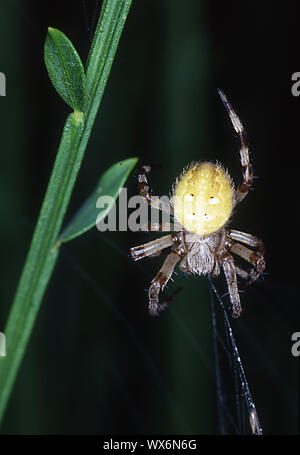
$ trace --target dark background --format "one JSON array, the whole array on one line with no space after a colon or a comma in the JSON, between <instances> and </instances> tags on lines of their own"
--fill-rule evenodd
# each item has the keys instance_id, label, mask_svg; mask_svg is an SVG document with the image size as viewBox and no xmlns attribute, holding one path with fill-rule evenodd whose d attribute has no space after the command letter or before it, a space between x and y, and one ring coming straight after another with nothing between
<instances>
[{"instance_id":1,"label":"dark background","mask_svg":"<svg viewBox=\"0 0 300 455\"><path fill-rule=\"evenodd\" d=\"M101 173L114 162L137 155L142 163L159 163L163 166L150 177L155 194L168 194L175 179L185 165L194 160L218 160L226 166L237 184L241 176L238 149L229 120L216 92L217 86L222 88L238 112L247 130L255 176L254 189L233 216L232 227L260 236L266 244L267 275L241 295L244 313L241 319L231 321L253 397L265 434L291 434L299 432L299 361L291 355L291 334L300 330L299 271L299 145L300 99L291 95L292 74L300 70L298 11L292 2L223 2L195 0L134 0L67 215L68 220L93 189ZM159 258L135 264L129 257L129 248L152 238L153 234L125 232L100 233L95 229L62 247L60 258L43 302L7 411L1 433L110 434L140 433L205 434L219 433L213 351L213 336L208 282L206 278L185 278L179 272L168 292L180 285L183 289L167 312L155 319L148 317L146 289L162 263ZM48 25L60 29L69 37L85 63L100 4L91 0L71 2L65 0L46 2L0 2L0 71L6 74L8 96L0 98L1 158L0 171L1 237L0 332L3 330L45 191L68 108L51 86L43 61L43 47ZM137 193L136 175L132 174L127 183L129 196ZM236 396L228 390L228 397L234 401Z\"/></svg>"}]
</instances>

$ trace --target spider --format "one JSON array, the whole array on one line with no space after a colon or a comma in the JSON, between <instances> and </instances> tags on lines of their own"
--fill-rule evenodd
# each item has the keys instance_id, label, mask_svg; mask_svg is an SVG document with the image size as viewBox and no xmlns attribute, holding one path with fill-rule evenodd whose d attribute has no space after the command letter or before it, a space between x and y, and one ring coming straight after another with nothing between
<instances>
[{"instance_id":1,"label":"spider","mask_svg":"<svg viewBox=\"0 0 300 455\"><path fill-rule=\"evenodd\" d=\"M147 177L147 173L151 170L151 166L143 166L138 176L139 192L142 197L150 206L170 213L174 218L174 223L161 222L149 224L145 230L152 231L166 231L171 233L148 243L131 248L131 256L136 261L148 256L156 256L168 251L168 255L158 273L152 281L148 292L149 300L149 311L151 315L157 315L164 306L159 304L159 294L164 288L173 274L176 264L180 261L180 268L184 273L201 275L210 274L214 276L219 275L222 266L227 283L232 309L232 317L239 317L242 312L237 282L237 274L251 283L256 280L263 272L265 267L264 254L264 246L261 240L251 234L227 228L233 209L245 198L252 184L253 178L252 167L249 160L249 154L244 127L222 90L218 89L218 93L229 115L233 127L239 138L243 179L238 189L235 189L230 175L219 163L207 162L196 162L188 166L174 184L169 208L161 202L159 196L153 196L149 188ZM247 271L235 264L232 253L252 264L251 271Z\"/></svg>"}]
</instances>

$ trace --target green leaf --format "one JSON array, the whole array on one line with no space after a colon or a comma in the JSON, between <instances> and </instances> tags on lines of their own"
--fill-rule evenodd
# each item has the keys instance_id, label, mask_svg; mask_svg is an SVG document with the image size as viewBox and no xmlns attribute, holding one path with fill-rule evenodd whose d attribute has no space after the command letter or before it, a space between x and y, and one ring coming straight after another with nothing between
<instances>
[{"instance_id":1,"label":"green leaf","mask_svg":"<svg viewBox=\"0 0 300 455\"><path fill-rule=\"evenodd\" d=\"M137 158L131 158L117 163L116 163L107 170L101 177L95 189L59 237L59 242L67 242L79 236L95 226L96 222L100 222L107 214L113 205L112 201L108 203L106 208L101 210L96 208L96 203L99 197L104 196L111 196L115 202L119 194L119 189L122 188L128 177L138 160Z\"/></svg>"},{"instance_id":2,"label":"green leaf","mask_svg":"<svg viewBox=\"0 0 300 455\"><path fill-rule=\"evenodd\" d=\"M83 65L77 52L70 40L59 30L50 27L49 26L44 48L44 58L48 73L54 87L65 102L75 110L83 111L86 101L85 75Z\"/></svg>"}]
</instances>

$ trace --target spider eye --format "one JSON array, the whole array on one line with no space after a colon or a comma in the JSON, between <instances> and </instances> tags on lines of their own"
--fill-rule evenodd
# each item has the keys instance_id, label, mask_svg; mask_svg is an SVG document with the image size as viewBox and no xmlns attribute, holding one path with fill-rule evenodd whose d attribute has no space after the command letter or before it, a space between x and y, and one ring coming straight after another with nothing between
<instances>
[{"instance_id":1,"label":"spider eye","mask_svg":"<svg viewBox=\"0 0 300 455\"><path fill-rule=\"evenodd\" d=\"M221 166L207 162L199 163L190 168L181 178L176 187L174 197L174 213L177 220L190 232L201 235L207 235L217 231L227 222L231 214L233 205L233 188L230 178Z\"/></svg>"}]
</instances>

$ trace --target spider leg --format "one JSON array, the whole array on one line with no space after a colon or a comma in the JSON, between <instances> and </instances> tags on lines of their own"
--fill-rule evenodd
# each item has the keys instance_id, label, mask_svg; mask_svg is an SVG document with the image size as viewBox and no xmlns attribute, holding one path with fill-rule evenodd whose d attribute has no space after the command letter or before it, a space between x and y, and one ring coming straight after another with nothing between
<instances>
[{"instance_id":1,"label":"spider leg","mask_svg":"<svg viewBox=\"0 0 300 455\"><path fill-rule=\"evenodd\" d=\"M250 281L250 279L249 272L248 272L245 270L235 265L235 268L236 274L240 276L244 279Z\"/></svg>"},{"instance_id":2,"label":"spider leg","mask_svg":"<svg viewBox=\"0 0 300 455\"><path fill-rule=\"evenodd\" d=\"M226 229L226 234L232 239L245 244L249 246L257 248L259 252L263 255L265 251L265 248L263 242L258 238L252 235L241 231L229 229Z\"/></svg>"},{"instance_id":3,"label":"spider leg","mask_svg":"<svg viewBox=\"0 0 300 455\"><path fill-rule=\"evenodd\" d=\"M250 278L250 282L252 282L258 279L258 278L263 272L265 268L265 261L262 255L256 253L252 250L243 245L236 243L232 243L231 248L230 246L230 251L241 257L254 266L254 269L251 270L249 274Z\"/></svg>"},{"instance_id":4,"label":"spider leg","mask_svg":"<svg viewBox=\"0 0 300 455\"><path fill-rule=\"evenodd\" d=\"M167 204L158 197L160 196L152 196L148 182L147 175L151 170L151 166L142 166L140 170L138 175L138 179L139 193L151 207L158 209L170 214L173 213L171 206Z\"/></svg>"},{"instance_id":5,"label":"spider leg","mask_svg":"<svg viewBox=\"0 0 300 455\"><path fill-rule=\"evenodd\" d=\"M229 250L234 253L241 257L254 266L254 269L249 272L249 282L252 282L258 279L258 278L263 272L265 268L265 261L263 256L264 252L264 247L263 242L259 239L250 234L245 233L238 231L232 230L228 230L227 235L232 239L226 242L226 245ZM255 248L259 251L256 252L239 243L234 242L232 240L237 240L238 241Z\"/></svg>"},{"instance_id":6,"label":"spider leg","mask_svg":"<svg viewBox=\"0 0 300 455\"><path fill-rule=\"evenodd\" d=\"M132 256L135 261L139 260L145 257L155 255L164 249L174 245L175 243L179 242L179 237L175 234L169 234L171 235L164 236L144 244L131 248L130 251Z\"/></svg>"},{"instance_id":7,"label":"spider leg","mask_svg":"<svg viewBox=\"0 0 300 455\"><path fill-rule=\"evenodd\" d=\"M236 192L235 201L236 204L242 201L249 191L253 181L253 173L249 158L249 149L247 144L246 133L244 128L239 118L228 101L226 96L222 90L218 89L218 93L229 115L232 124L234 129L238 135L240 143L240 155L242 167L243 176L243 180L241 184Z\"/></svg>"},{"instance_id":8,"label":"spider leg","mask_svg":"<svg viewBox=\"0 0 300 455\"><path fill-rule=\"evenodd\" d=\"M149 313L154 316L158 314L160 310L159 297L159 292L163 290L173 273L176 265L180 260L185 253L181 249L177 248L177 249L170 253L164 262L161 268L158 273L152 281L148 292L149 298Z\"/></svg>"},{"instance_id":9,"label":"spider leg","mask_svg":"<svg viewBox=\"0 0 300 455\"><path fill-rule=\"evenodd\" d=\"M230 300L232 304L233 310L233 317L239 317L242 313L242 309L240 301L240 297L238 291L237 279L235 266L234 261L231 255L224 249L220 254L219 259L222 265L226 280L230 297Z\"/></svg>"},{"instance_id":10,"label":"spider leg","mask_svg":"<svg viewBox=\"0 0 300 455\"><path fill-rule=\"evenodd\" d=\"M189 274L191 274L191 273L188 267L187 262L187 256L188 255L184 256L180 264L180 268L182 272Z\"/></svg>"}]
</instances>

